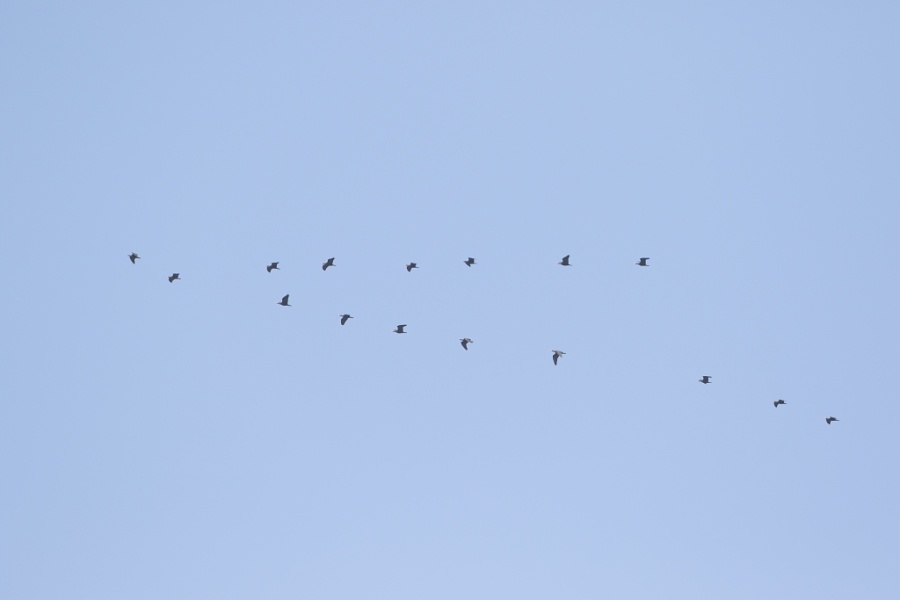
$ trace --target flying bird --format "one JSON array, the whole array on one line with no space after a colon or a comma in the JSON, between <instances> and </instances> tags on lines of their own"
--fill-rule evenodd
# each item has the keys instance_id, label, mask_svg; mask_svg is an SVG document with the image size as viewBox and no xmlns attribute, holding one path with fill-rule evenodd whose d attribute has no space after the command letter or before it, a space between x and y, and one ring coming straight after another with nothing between
<instances>
[{"instance_id":1,"label":"flying bird","mask_svg":"<svg viewBox=\"0 0 900 600\"><path fill-rule=\"evenodd\" d=\"M417 265L417 263L413 262L412 262L406 265L407 272L411 272L412 269L418 268Z\"/></svg>"},{"instance_id":2,"label":"flying bird","mask_svg":"<svg viewBox=\"0 0 900 600\"><path fill-rule=\"evenodd\" d=\"M136 263L136 259L140 259L140 256L133 252L128 256L130 260L134 265Z\"/></svg>"},{"instance_id":3,"label":"flying bird","mask_svg":"<svg viewBox=\"0 0 900 600\"><path fill-rule=\"evenodd\" d=\"M562 265L563 266L572 266L569 261L570 255L565 255L562 259L558 264Z\"/></svg>"},{"instance_id":4,"label":"flying bird","mask_svg":"<svg viewBox=\"0 0 900 600\"><path fill-rule=\"evenodd\" d=\"M639 259L639 262L635 263L636 265L641 266L650 266L646 263L649 259L649 257L643 257Z\"/></svg>"},{"instance_id":5,"label":"flying bird","mask_svg":"<svg viewBox=\"0 0 900 600\"><path fill-rule=\"evenodd\" d=\"M290 294L286 294L282 299L281 301L276 303L282 306L292 306L288 303L289 295Z\"/></svg>"},{"instance_id":6,"label":"flying bird","mask_svg":"<svg viewBox=\"0 0 900 600\"><path fill-rule=\"evenodd\" d=\"M272 262L271 264L266 267L267 272L271 273L272 270L280 270L278 266L279 262Z\"/></svg>"},{"instance_id":7,"label":"flying bird","mask_svg":"<svg viewBox=\"0 0 900 600\"><path fill-rule=\"evenodd\" d=\"M700 379L698 381L704 384L706 384L710 383L711 376L705 375Z\"/></svg>"},{"instance_id":8,"label":"flying bird","mask_svg":"<svg viewBox=\"0 0 900 600\"><path fill-rule=\"evenodd\" d=\"M776 408L780 405L783 405L787 403L782 399L779 399L775 401L774 400L773 404Z\"/></svg>"},{"instance_id":9,"label":"flying bird","mask_svg":"<svg viewBox=\"0 0 900 600\"><path fill-rule=\"evenodd\" d=\"M825 419L827 424L829 425L834 421L838 421L838 419L834 417L828 417Z\"/></svg>"},{"instance_id":10,"label":"flying bird","mask_svg":"<svg viewBox=\"0 0 900 600\"><path fill-rule=\"evenodd\" d=\"M178 280L181 278L180 277L179 273L173 273L172 275L168 277L168 280L171 284L174 280Z\"/></svg>"},{"instance_id":11,"label":"flying bird","mask_svg":"<svg viewBox=\"0 0 900 600\"><path fill-rule=\"evenodd\" d=\"M328 267L335 266L333 260L334 262L334 257L332 257L327 260L322 266L322 270L325 271Z\"/></svg>"},{"instance_id":12,"label":"flying bird","mask_svg":"<svg viewBox=\"0 0 900 600\"><path fill-rule=\"evenodd\" d=\"M348 319L353 318L351 315L347 314L342 314L341 316L340 314L341 319L340 321L341 325L345 325Z\"/></svg>"},{"instance_id":13,"label":"flying bird","mask_svg":"<svg viewBox=\"0 0 900 600\"><path fill-rule=\"evenodd\" d=\"M397 328L393 331L396 333L400 334L407 333L404 329L406 326L406 324L401 324L397 326Z\"/></svg>"},{"instance_id":14,"label":"flying bird","mask_svg":"<svg viewBox=\"0 0 900 600\"><path fill-rule=\"evenodd\" d=\"M553 357L552 357L554 365L557 365L558 361L558 359L562 356L566 354L565 352L557 350L553 350Z\"/></svg>"},{"instance_id":15,"label":"flying bird","mask_svg":"<svg viewBox=\"0 0 900 600\"><path fill-rule=\"evenodd\" d=\"M473 342L474 341L469 338L463 338L460 340L462 347L466 350L468 350L468 344Z\"/></svg>"},{"instance_id":16,"label":"flying bird","mask_svg":"<svg viewBox=\"0 0 900 600\"><path fill-rule=\"evenodd\" d=\"M475 259L471 257L468 258L468 259L464 261L465 264L470 267L474 264L475 264Z\"/></svg>"}]
</instances>

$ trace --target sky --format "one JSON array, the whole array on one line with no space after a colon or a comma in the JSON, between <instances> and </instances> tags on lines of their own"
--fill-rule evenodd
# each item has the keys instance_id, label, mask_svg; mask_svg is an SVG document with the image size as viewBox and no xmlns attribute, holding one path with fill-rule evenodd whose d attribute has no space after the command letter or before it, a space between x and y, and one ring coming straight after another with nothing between
<instances>
[{"instance_id":1,"label":"sky","mask_svg":"<svg viewBox=\"0 0 900 600\"><path fill-rule=\"evenodd\" d=\"M0 364L0 597L14 599L466 598L891 599L900 596L900 488L897 483L898 227L900 5L894 2L171 2L4 2L0 24L0 234L2 357Z\"/></svg>"}]
</instances>

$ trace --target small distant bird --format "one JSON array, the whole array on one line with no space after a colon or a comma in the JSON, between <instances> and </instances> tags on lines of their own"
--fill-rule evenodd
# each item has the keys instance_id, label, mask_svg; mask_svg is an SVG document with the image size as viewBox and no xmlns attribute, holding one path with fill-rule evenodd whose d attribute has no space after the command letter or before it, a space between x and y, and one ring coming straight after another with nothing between
<instances>
[{"instance_id":1,"label":"small distant bird","mask_svg":"<svg viewBox=\"0 0 900 600\"><path fill-rule=\"evenodd\" d=\"M397 327L394 331L394 332L399 334L408 333L403 329L408 325L404 324L401 324L397 326Z\"/></svg>"},{"instance_id":2,"label":"small distant bird","mask_svg":"<svg viewBox=\"0 0 900 600\"><path fill-rule=\"evenodd\" d=\"M782 399L779 399L775 401L774 400L773 404L776 408L780 405L783 405L787 403Z\"/></svg>"},{"instance_id":3,"label":"small distant bird","mask_svg":"<svg viewBox=\"0 0 900 600\"><path fill-rule=\"evenodd\" d=\"M706 384L710 383L711 376L705 375L700 379L698 381L704 384Z\"/></svg>"},{"instance_id":4,"label":"small distant bird","mask_svg":"<svg viewBox=\"0 0 900 600\"><path fill-rule=\"evenodd\" d=\"M468 345L469 343L473 343L473 340L469 338L463 338L460 340L462 347L466 350L468 350Z\"/></svg>"},{"instance_id":5,"label":"small distant bird","mask_svg":"<svg viewBox=\"0 0 900 600\"><path fill-rule=\"evenodd\" d=\"M838 419L834 417L828 417L825 419L827 424L829 425L834 421L838 421Z\"/></svg>"},{"instance_id":6,"label":"small distant bird","mask_svg":"<svg viewBox=\"0 0 900 600\"><path fill-rule=\"evenodd\" d=\"M348 319L353 318L351 315L347 314L342 314L341 316L340 314L341 319L340 321L341 325L345 325Z\"/></svg>"},{"instance_id":7,"label":"small distant bird","mask_svg":"<svg viewBox=\"0 0 900 600\"><path fill-rule=\"evenodd\" d=\"M135 253L132 253L128 256L130 260L134 265L136 263L136 259L140 259L140 256Z\"/></svg>"},{"instance_id":8,"label":"small distant bird","mask_svg":"<svg viewBox=\"0 0 900 600\"><path fill-rule=\"evenodd\" d=\"M281 301L276 303L282 306L292 306L288 303L289 295L290 294L286 294L282 299Z\"/></svg>"},{"instance_id":9,"label":"small distant bird","mask_svg":"<svg viewBox=\"0 0 900 600\"><path fill-rule=\"evenodd\" d=\"M558 359L562 356L566 354L565 352L557 350L553 350L553 357L552 357L554 365L557 365L558 361Z\"/></svg>"},{"instance_id":10,"label":"small distant bird","mask_svg":"<svg viewBox=\"0 0 900 600\"><path fill-rule=\"evenodd\" d=\"M173 273L172 275L168 277L168 281L171 283L175 280L181 279L179 273Z\"/></svg>"},{"instance_id":11,"label":"small distant bird","mask_svg":"<svg viewBox=\"0 0 900 600\"><path fill-rule=\"evenodd\" d=\"M635 263L636 265L645 267L646 266L650 266L646 263L649 259L649 257L643 257L639 259L639 262Z\"/></svg>"},{"instance_id":12,"label":"small distant bird","mask_svg":"<svg viewBox=\"0 0 900 600\"><path fill-rule=\"evenodd\" d=\"M271 273L272 270L280 270L278 266L279 262L272 262L271 264L266 267L267 272Z\"/></svg>"},{"instance_id":13,"label":"small distant bird","mask_svg":"<svg viewBox=\"0 0 900 600\"><path fill-rule=\"evenodd\" d=\"M570 255L565 255L562 259L558 264L562 265L563 266L572 266L569 262Z\"/></svg>"},{"instance_id":14,"label":"small distant bird","mask_svg":"<svg viewBox=\"0 0 900 600\"><path fill-rule=\"evenodd\" d=\"M465 264L470 267L474 264L475 264L475 259L471 257L468 258L468 259L464 261Z\"/></svg>"},{"instance_id":15,"label":"small distant bird","mask_svg":"<svg viewBox=\"0 0 900 600\"><path fill-rule=\"evenodd\" d=\"M411 272L412 269L418 268L417 265L417 263L413 262L412 262L406 265L407 272Z\"/></svg>"},{"instance_id":16,"label":"small distant bird","mask_svg":"<svg viewBox=\"0 0 900 600\"><path fill-rule=\"evenodd\" d=\"M327 260L322 266L322 270L325 271L328 267L335 266L333 260L334 262L334 257L332 257Z\"/></svg>"}]
</instances>

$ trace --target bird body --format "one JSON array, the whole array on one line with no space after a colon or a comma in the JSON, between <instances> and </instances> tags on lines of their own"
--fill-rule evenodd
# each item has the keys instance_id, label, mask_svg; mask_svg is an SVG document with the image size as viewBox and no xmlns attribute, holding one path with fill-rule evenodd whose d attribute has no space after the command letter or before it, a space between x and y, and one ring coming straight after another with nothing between
<instances>
[{"instance_id":1,"label":"bird body","mask_svg":"<svg viewBox=\"0 0 900 600\"><path fill-rule=\"evenodd\" d=\"M322 269L323 271L327 270L328 267L335 266L333 260L334 262L334 257L327 259L327 261L322 265Z\"/></svg>"},{"instance_id":2,"label":"bird body","mask_svg":"<svg viewBox=\"0 0 900 600\"><path fill-rule=\"evenodd\" d=\"M353 318L351 315L347 314L342 314L341 316L340 314L341 319L340 321L341 325L345 325L348 319Z\"/></svg>"},{"instance_id":3,"label":"bird body","mask_svg":"<svg viewBox=\"0 0 900 600\"><path fill-rule=\"evenodd\" d=\"M285 294L287 295L284 295L281 301L276 303L282 306L292 306L288 303L289 295L290 294Z\"/></svg>"},{"instance_id":4,"label":"bird body","mask_svg":"<svg viewBox=\"0 0 900 600\"><path fill-rule=\"evenodd\" d=\"M280 270L278 266L279 262L272 262L271 264L266 267L267 272L271 273L272 270Z\"/></svg>"},{"instance_id":5,"label":"bird body","mask_svg":"<svg viewBox=\"0 0 900 600\"><path fill-rule=\"evenodd\" d=\"M555 366L558 362L558 359L562 356L566 354L566 352L561 351L557 350L553 350L553 355L552 359Z\"/></svg>"},{"instance_id":6,"label":"bird body","mask_svg":"<svg viewBox=\"0 0 900 600\"><path fill-rule=\"evenodd\" d=\"M411 272L412 269L418 268L417 263L413 262L412 262L406 265L407 272Z\"/></svg>"},{"instance_id":7,"label":"bird body","mask_svg":"<svg viewBox=\"0 0 900 600\"><path fill-rule=\"evenodd\" d=\"M396 333L400 334L407 333L404 329L407 325L405 324L401 324L396 326L398 327L393 331Z\"/></svg>"},{"instance_id":8,"label":"bird body","mask_svg":"<svg viewBox=\"0 0 900 600\"><path fill-rule=\"evenodd\" d=\"M636 265L645 267L648 266L647 262L649 259L649 257L643 257L639 259L640 260L636 263Z\"/></svg>"},{"instance_id":9,"label":"bird body","mask_svg":"<svg viewBox=\"0 0 900 600\"><path fill-rule=\"evenodd\" d=\"M462 347L466 350L468 350L468 344L473 342L474 341L469 338L462 338L460 340Z\"/></svg>"},{"instance_id":10,"label":"bird body","mask_svg":"<svg viewBox=\"0 0 900 600\"><path fill-rule=\"evenodd\" d=\"M776 408L780 405L783 405L787 403L784 400L780 399L777 400L773 402L773 404Z\"/></svg>"},{"instance_id":11,"label":"bird body","mask_svg":"<svg viewBox=\"0 0 900 600\"><path fill-rule=\"evenodd\" d=\"M133 252L128 256L133 265L134 264L136 264L136 259L140 259L140 256Z\"/></svg>"},{"instance_id":12,"label":"bird body","mask_svg":"<svg viewBox=\"0 0 900 600\"><path fill-rule=\"evenodd\" d=\"M168 281L171 283L175 280L179 280L180 278L180 274L178 273L173 273L172 275L168 277Z\"/></svg>"},{"instance_id":13,"label":"bird body","mask_svg":"<svg viewBox=\"0 0 900 600\"><path fill-rule=\"evenodd\" d=\"M468 259L464 261L465 264L470 267L475 264L475 259L471 257L468 258Z\"/></svg>"},{"instance_id":14,"label":"bird body","mask_svg":"<svg viewBox=\"0 0 900 600\"><path fill-rule=\"evenodd\" d=\"M706 384L711 383L710 378L711 380L711 376L705 375L700 379L698 381L704 384Z\"/></svg>"},{"instance_id":15,"label":"bird body","mask_svg":"<svg viewBox=\"0 0 900 600\"><path fill-rule=\"evenodd\" d=\"M562 265L563 266L572 266L569 261L571 255L567 255L562 258L562 259L558 264Z\"/></svg>"},{"instance_id":16,"label":"bird body","mask_svg":"<svg viewBox=\"0 0 900 600\"><path fill-rule=\"evenodd\" d=\"M828 417L825 419L827 424L830 425L832 422L837 421L838 421L838 419L834 417Z\"/></svg>"}]
</instances>

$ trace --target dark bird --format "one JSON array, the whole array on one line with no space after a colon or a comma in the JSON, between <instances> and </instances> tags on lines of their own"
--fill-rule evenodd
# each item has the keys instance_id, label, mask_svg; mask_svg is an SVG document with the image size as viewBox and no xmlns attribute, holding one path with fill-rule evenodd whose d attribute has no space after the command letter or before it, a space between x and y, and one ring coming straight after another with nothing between
<instances>
[{"instance_id":1,"label":"dark bird","mask_svg":"<svg viewBox=\"0 0 900 600\"><path fill-rule=\"evenodd\" d=\"M136 259L140 259L140 256L135 253L131 253L128 257L133 264L135 264L136 260Z\"/></svg>"},{"instance_id":2,"label":"dark bird","mask_svg":"<svg viewBox=\"0 0 900 600\"><path fill-rule=\"evenodd\" d=\"M558 359L562 356L566 354L565 352L557 350L553 350L553 357L552 357L554 365L557 365L558 361Z\"/></svg>"},{"instance_id":3,"label":"dark bird","mask_svg":"<svg viewBox=\"0 0 900 600\"><path fill-rule=\"evenodd\" d=\"M417 265L417 263L413 262L412 262L406 265L407 272L411 272L412 269L418 268Z\"/></svg>"},{"instance_id":4,"label":"dark bird","mask_svg":"<svg viewBox=\"0 0 900 600\"><path fill-rule=\"evenodd\" d=\"M172 275L168 277L168 281L171 283L175 280L181 279L179 273L173 273Z\"/></svg>"},{"instance_id":5,"label":"dark bird","mask_svg":"<svg viewBox=\"0 0 900 600\"><path fill-rule=\"evenodd\" d=\"M406 326L406 324L401 324L397 326L397 328L393 331L396 333L400 334L407 333L404 329Z\"/></svg>"},{"instance_id":6,"label":"dark bird","mask_svg":"<svg viewBox=\"0 0 900 600\"><path fill-rule=\"evenodd\" d=\"M828 417L825 419L827 424L829 425L834 421L838 421L838 419L834 417Z\"/></svg>"},{"instance_id":7,"label":"dark bird","mask_svg":"<svg viewBox=\"0 0 900 600\"><path fill-rule=\"evenodd\" d=\"M468 259L464 261L465 264L470 267L474 264L475 264L475 259L471 257L468 258Z\"/></svg>"},{"instance_id":8,"label":"dark bird","mask_svg":"<svg viewBox=\"0 0 900 600\"><path fill-rule=\"evenodd\" d=\"M562 259L558 264L562 265L563 266L572 266L569 262L570 255L565 255Z\"/></svg>"},{"instance_id":9,"label":"dark bird","mask_svg":"<svg viewBox=\"0 0 900 600\"><path fill-rule=\"evenodd\" d=\"M474 341L469 338L463 338L460 340L462 347L466 350L468 350L468 344L473 342Z\"/></svg>"},{"instance_id":10,"label":"dark bird","mask_svg":"<svg viewBox=\"0 0 900 600\"><path fill-rule=\"evenodd\" d=\"M340 321L341 325L345 325L348 319L353 318L351 315L347 314L342 314L341 316L340 314L341 319Z\"/></svg>"},{"instance_id":11,"label":"dark bird","mask_svg":"<svg viewBox=\"0 0 900 600\"><path fill-rule=\"evenodd\" d=\"M704 384L706 384L710 383L711 376L705 375L700 379L698 381Z\"/></svg>"},{"instance_id":12,"label":"dark bird","mask_svg":"<svg viewBox=\"0 0 900 600\"><path fill-rule=\"evenodd\" d=\"M639 262L635 263L636 265L641 266L650 266L646 263L649 259L649 257L643 257L639 259Z\"/></svg>"},{"instance_id":13,"label":"dark bird","mask_svg":"<svg viewBox=\"0 0 900 600\"><path fill-rule=\"evenodd\" d=\"M334 261L334 257L327 259L327 261L322 265L322 270L325 271L328 267L335 266L333 262Z\"/></svg>"},{"instance_id":14,"label":"dark bird","mask_svg":"<svg viewBox=\"0 0 900 600\"><path fill-rule=\"evenodd\" d=\"M272 270L280 270L278 266L279 262L272 262L271 264L266 267L267 272L271 273Z\"/></svg>"},{"instance_id":15,"label":"dark bird","mask_svg":"<svg viewBox=\"0 0 900 600\"><path fill-rule=\"evenodd\" d=\"M783 405L787 403L782 399L779 399L775 401L774 400L773 404L776 408L780 405Z\"/></svg>"},{"instance_id":16,"label":"dark bird","mask_svg":"<svg viewBox=\"0 0 900 600\"><path fill-rule=\"evenodd\" d=\"M281 301L276 303L282 306L292 306L288 303L289 295L290 294L286 294L282 299Z\"/></svg>"}]
</instances>

